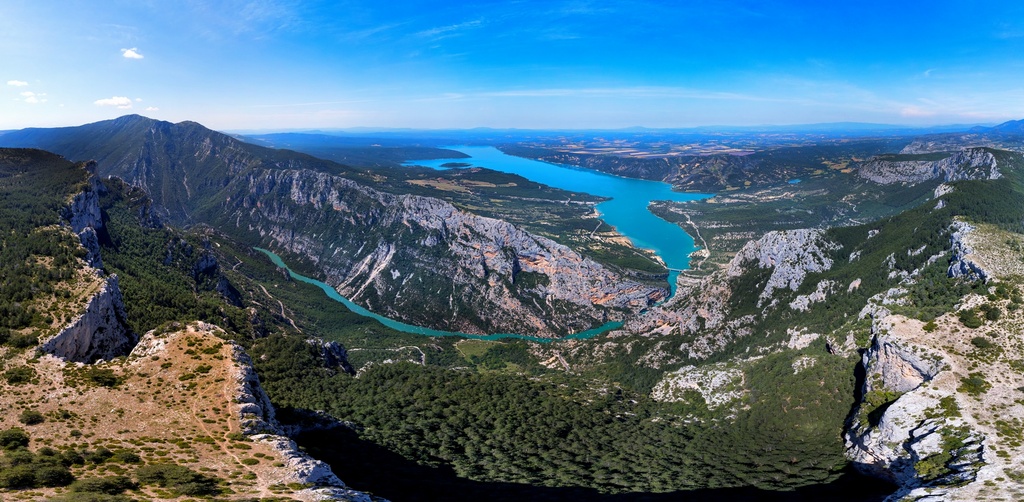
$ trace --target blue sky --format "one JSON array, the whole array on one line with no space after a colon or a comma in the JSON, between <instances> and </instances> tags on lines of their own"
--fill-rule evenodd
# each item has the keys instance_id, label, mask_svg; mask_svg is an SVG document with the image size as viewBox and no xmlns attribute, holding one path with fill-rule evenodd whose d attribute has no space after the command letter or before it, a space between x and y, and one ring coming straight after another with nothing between
<instances>
[{"instance_id":1,"label":"blue sky","mask_svg":"<svg viewBox=\"0 0 1024 502\"><path fill-rule=\"evenodd\" d=\"M682 127L702 125L790 124L847 121L919 125L996 122L1024 118L1024 2L876 1L529 1L463 2L354 0L321 2L225 0L136 1L2 0L0 16L0 129L79 124L134 113L171 121L194 120L219 129L266 129L356 127L464 128L477 127L554 128Z\"/></svg>"}]
</instances>

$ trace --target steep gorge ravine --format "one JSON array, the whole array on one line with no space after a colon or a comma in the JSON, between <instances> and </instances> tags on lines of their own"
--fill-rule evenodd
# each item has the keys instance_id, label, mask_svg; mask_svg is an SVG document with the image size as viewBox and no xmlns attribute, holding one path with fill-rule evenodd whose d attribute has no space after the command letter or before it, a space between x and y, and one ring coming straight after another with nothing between
<instances>
[{"instance_id":1,"label":"steep gorge ravine","mask_svg":"<svg viewBox=\"0 0 1024 502\"><path fill-rule=\"evenodd\" d=\"M4 144L49 149L70 158L94 158L100 176L116 176L147 192L159 216L176 225L209 224L252 244L292 254L346 297L375 312L411 324L474 334L519 333L544 337L557 337L597 327L648 307L667 296L667 288L630 278L630 271L594 261L569 248L504 221L472 214L438 198L386 192L373 187L379 175L293 152L253 146L187 121L175 125L134 115L73 128L19 131L4 134Z\"/></svg>"},{"instance_id":2,"label":"steep gorge ravine","mask_svg":"<svg viewBox=\"0 0 1024 502\"><path fill-rule=\"evenodd\" d=\"M993 461L988 452L1013 460L1019 447L997 438L1008 435L1008 428L984 410L1011 407L1013 380L987 378L993 374L1010 374L1016 366L1019 307L1016 286L1020 266L1008 259L1020 246L1015 185L1020 173L1020 157L996 150L951 155L939 170L913 164L877 163L864 172L895 178L897 183L917 183L920 170L948 181L927 204L899 216L848 229L771 231L745 245L725 269L685 288L680 298L641 314L638 321L594 343L584 342L538 348L555 352L567 372L586 369L583 351L600 358L619 350L640 354L643 367L672 369L651 397L668 402L704 402L709 410L738 413L755 388L749 387L750 369L780 356L795 376L851 357L869 333L874 338L863 359L869 375L864 384L858 428L847 431L853 458L861 465L887 474L912 496L959 498L985 496L988 484L1019 477L1011 463ZM244 210L277 222L292 213L339 212L347 205L362 206L365 198L380 200L389 196L349 185L334 176L279 169L274 177L258 170L247 185L261 187L230 197L236 227ZM958 305L918 305L922 284L935 279L936 273L961 278L949 283L977 293L961 294ZM444 204L400 196L381 205L409 207L426 202L432 212L445 212ZM441 218L437 239L445 240L453 212ZM372 271L398 246L392 246L364 266ZM314 191L294 186L328 187L326 198L309 197ZM937 308L934 326L913 318L928 318L923 308ZM925 346L936 353L927 358L944 364L919 364ZM387 212L374 212L370 201L372 219L394 224ZM836 325L825 311L835 308L846 320ZM296 237L278 228L279 242L296 242ZM877 439L879 435L903 442L902 450ZM493 233L514 241L513 231L504 226ZM90 246L89 230L77 231L83 245ZM1005 204L995 211L978 210L980 204ZM686 364L717 357L715 365ZM475 220L468 227L502 226ZM296 204L274 202L271 193ZM316 232L298 238L307 245ZM496 263L483 263L484 276ZM368 288L368 281L350 287ZM955 406L944 404L952 394ZM423 224L402 220L406 226ZM908 419L918 423L906 428Z\"/></svg>"}]
</instances>

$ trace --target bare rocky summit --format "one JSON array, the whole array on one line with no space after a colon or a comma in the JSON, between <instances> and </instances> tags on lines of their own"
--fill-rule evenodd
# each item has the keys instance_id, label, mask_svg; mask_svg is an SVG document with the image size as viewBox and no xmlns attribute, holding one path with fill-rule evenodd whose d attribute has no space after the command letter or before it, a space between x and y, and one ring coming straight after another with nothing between
<instances>
[{"instance_id":1,"label":"bare rocky summit","mask_svg":"<svg viewBox=\"0 0 1024 502\"><path fill-rule=\"evenodd\" d=\"M1002 175L998 168L996 159L991 152L983 148L965 148L938 160L917 160L900 156L879 156L861 164L857 172L861 177L880 184L892 184L896 183L915 184L936 179L946 182L973 179L999 179Z\"/></svg>"}]
</instances>

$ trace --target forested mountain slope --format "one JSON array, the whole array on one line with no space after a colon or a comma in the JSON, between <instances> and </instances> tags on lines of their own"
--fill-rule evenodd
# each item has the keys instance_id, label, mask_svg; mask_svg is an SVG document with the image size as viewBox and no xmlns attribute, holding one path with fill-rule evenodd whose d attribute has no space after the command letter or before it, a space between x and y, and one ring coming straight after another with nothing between
<instances>
[{"instance_id":1,"label":"forested mountain slope","mask_svg":"<svg viewBox=\"0 0 1024 502\"><path fill-rule=\"evenodd\" d=\"M301 154L246 144L191 122L171 124L133 115L74 128L14 131L3 136L2 143L50 148L70 158L95 159L100 176L115 176L143 190L154 201L154 212L171 223L182 225L211 224L245 242L287 252L303 266L361 304L410 323L471 333L518 333L554 337L595 327L652 304L664 296L666 289L624 277L633 274L617 266L604 266L560 244L499 221L469 214L441 200L413 195L392 195L375 189L379 175Z\"/></svg>"}]
</instances>

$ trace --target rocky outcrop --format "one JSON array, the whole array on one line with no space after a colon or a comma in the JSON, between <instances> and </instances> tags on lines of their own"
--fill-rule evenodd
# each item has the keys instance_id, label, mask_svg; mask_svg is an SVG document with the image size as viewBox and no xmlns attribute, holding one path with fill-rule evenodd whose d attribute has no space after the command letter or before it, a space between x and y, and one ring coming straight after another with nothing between
<instances>
[{"instance_id":1,"label":"rocky outcrop","mask_svg":"<svg viewBox=\"0 0 1024 502\"><path fill-rule=\"evenodd\" d=\"M196 420L201 417L195 411L215 406L224 406L225 398L229 403L224 413L230 414L232 419L227 420L227 431L240 431L252 441L254 449L270 452L274 468L266 467L254 473L262 486L289 486L288 498L296 500L337 500L366 502L383 500L348 488L333 472L328 465L307 455L287 436L276 418L275 410L261 385L250 358L241 346L232 341L224 342L225 332L217 326L203 322L181 323L174 322L145 334L132 352L128 362L138 371L148 365L147 374L157 368L168 378L176 381L193 367L196 347L205 347L204 355L209 355L206 380L194 391L196 375L188 373L192 386L181 385L171 386L168 392L190 393L193 401L182 404ZM206 457L216 463L220 456L229 451L226 446L215 448L215 457ZM229 433L225 439L233 442L241 440ZM233 455L230 464L237 465L238 458ZM169 426L174 427L180 421L174 420Z\"/></svg>"},{"instance_id":2,"label":"rocky outcrop","mask_svg":"<svg viewBox=\"0 0 1024 502\"><path fill-rule=\"evenodd\" d=\"M258 434L250 438L256 441L266 444L278 452L284 459L284 465L298 477L297 483L313 486L301 490L301 494L291 494L294 496L301 495L315 500L357 502L385 502L387 500L348 488L333 472L329 466L323 462L313 459L308 455L300 450L295 442L281 435Z\"/></svg>"},{"instance_id":3,"label":"rocky outcrop","mask_svg":"<svg viewBox=\"0 0 1024 502\"><path fill-rule=\"evenodd\" d=\"M241 346L234 343L232 347L234 360L237 366L236 382L237 386L236 402L240 405L238 412L240 416L243 433L248 435L261 434L281 434L281 428L275 417L275 411L267 395L260 384L251 359Z\"/></svg>"},{"instance_id":4,"label":"rocky outcrop","mask_svg":"<svg viewBox=\"0 0 1024 502\"><path fill-rule=\"evenodd\" d=\"M949 277L961 277L974 280L988 281L990 274L971 258L973 251L966 241L968 234L975 230L972 226L962 221L955 221L951 228L950 240L952 253L947 273Z\"/></svg>"},{"instance_id":5,"label":"rocky outcrop","mask_svg":"<svg viewBox=\"0 0 1024 502\"><path fill-rule=\"evenodd\" d=\"M824 231L819 229L800 229L794 230L768 232L759 239L747 243L731 261L727 270L727 277L739 277L752 267L773 270L759 296L759 306L772 298L774 291L781 289L797 290L808 273L828 271L834 263L829 256L829 252L839 249L840 245L824 239Z\"/></svg>"},{"instance_id":6,"label":"rocky outcrop","mask_svg":"<svg viewBox=\"0 0 1024 502\"><path fill-rule=\"evenodd\" d=\"M328 341L318 338L308 338L306 341L318 351L318 355L324 367L328 369L339 369L352 375L356 374L355 370L348 361L346 349L338 342Z\"/></svg>"},{"instance_id":7,"label":"rocky outcrop","mask_svg":"<svg viewBox=\"0 0 1024 502\"><path fill-rule=\"evenodd\" d=\"M79 315L55 335L43 341L38 350L69 361L91 363L102 359L107 360L127 354L135 344L138 338L127 328L125 309L117 277L113 275L103 281L102 286L88 301L85 311Z\"/></svg>"},{"instance_id":8,"label":"rocky outcrop","mask_svg":"<svg viewBox=\"0 0 1024 502\"><path fill-rule=\"evenodd\" d=\"M871 347L863 353L863 363L866 375L862 387L862 399L853 416L846 437L847 455L857 469L867 474L888 480L901 488L887 500L933 500L943 500L947 490L974 481L984 463L984 439L959 412L955 399L943 390L931 389L929 383L948 368L939 354L896 336L888 335L884 329L874 335Z\"/></svg>"},{"instance_id":9,"label":"rocky outcrop","mask_svg":"<svg viewBox=\"0 0 1024 502\"><path fill-rule=\"evenodd\" d=\"M325 281L349 299L377 313L419 325L476 334L503 332L550 336L582 331L646 308L664 298L668 291L636 282L553 241L529 233L505 221L469 214L440 199L380 192L347 179L320 172L285 170L263 171L248 178L247 184L231 201L231 220L259 233L276 246L309 259L327 276Z\"/></svg>"},{"instance_id":10,"label":"rocky outcrop","mask_svg":"<svg viewBox=\"0 0 1024 502\"><path fill-rule=\"evenodd\" d=\"M966 148L939 160L915 160L897 156L880 156L861 164L857 172L861 177L880 184L891 184L898 183L915 184L930 180L939 179L945 182L973 179L997 179L1002 177L995 158L991 152L982 148Z\"/></svg>"},{"instance_id":11,"label":"rocky outcrop","mask_svg":"<svg viewBox=\"0 0 1024 502\"><path fill-rule=\"evenodd\" d=\"M302 490L319 500L338 500L358 502L369 502L373 500L381 500L364 493L349 489L333 472L327 464L311 457L299 449L295 442L286 437L283 429L276 419L274 408L265 392L262 388L250 358L241 346L231 342L234 362L237 371L235 376L237 412L239 416L243 433L250 436L252 440L267 444L279 453L284 458L284 462L296 479L297 483L311 486ZM318 344L330 354L343 356L345 349L338 344L332 342Z\"/></svg>"},{"instance_id":12,"label":"rocky outcrop","mask_svg":"<svg viewBox=\"0 0 1024 502\"><path fill-rule=\"evenodd\" d=\"M67 206L62 209L61 216L70 226L73 232L78 236L81 243L87 252L85 260L89 266L96 268L103 268L97 231L104 229L99 200L103 187L95 174L96 163L90 161L85 167L92 174L85 189L73 196Z\"/></svg>"},{"instance_id":13,"label":"rocky outcrop","mask_svg":"<svg viewBox=\"0 0 1024 502\"><path fill-rule=\"evenodd\" d=\"M669 402L680 402L690 400L690 396L695 394L700 396L706 406L712 410L739 401L745 394L743 370L725 363L719 363L714 365L696 366L685 366L674 372L666 373L660 382L656 384L651 393L651 398L656 401Z\"/></svg>"},{"instance_id":14,"label":"rocky outcrop","mask_svg":"<svg viewBox=\"0 0 1024 502\"><path fill-rule=\"evenodd\" d=\"M819 282L814 292L807 295L798 295L788 306L794 310L805 311L809 310L812 304L819 303L825 301L829 295L835 291L838 285L835 281L825 280ZM856 289L851 286L848 290Z\"/></svg>"},{"instance_id":15,"label":"rocky outcrop","mask_svg":"<svg viewBox=\"0 0 1024 502\"><path fill-rule=\"evenodd\" d=\"M866 371L866 379L864 389L865 394L877 389L884 389L898 393L908 392L919 387L923 383L935 377L941 369L942 365L939 358L934 355L926 355L918 350L907 347L883 333L873 336L872 344L862 356L862 363Z\"/></svg>"}]
</instances>

